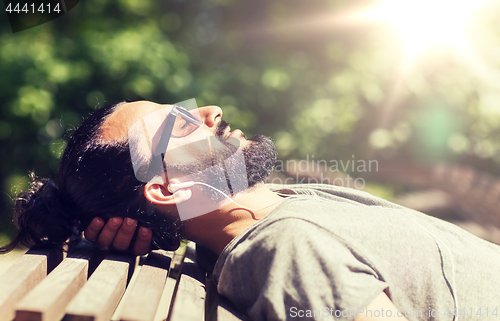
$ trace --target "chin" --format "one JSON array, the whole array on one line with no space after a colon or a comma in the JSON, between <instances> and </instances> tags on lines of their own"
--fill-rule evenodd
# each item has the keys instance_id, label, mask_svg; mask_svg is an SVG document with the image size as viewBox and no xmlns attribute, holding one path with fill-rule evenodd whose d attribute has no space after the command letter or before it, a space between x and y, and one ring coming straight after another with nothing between
<instances>
[{"instance_id":1,"label":"chin","mask_svg":"<svg viewBox=\"0 0 500 321\"><path fill-rule=\"evenodd\" d=\"M257 135L248 140L249 144L242 149L245 157L246 167L248 182L248 186L251 187L257 184L265 181L265 180L274 169L275 163L277 159L277 152L274 143L271 138L263 135Z\"/></svg>"}]
</instances>

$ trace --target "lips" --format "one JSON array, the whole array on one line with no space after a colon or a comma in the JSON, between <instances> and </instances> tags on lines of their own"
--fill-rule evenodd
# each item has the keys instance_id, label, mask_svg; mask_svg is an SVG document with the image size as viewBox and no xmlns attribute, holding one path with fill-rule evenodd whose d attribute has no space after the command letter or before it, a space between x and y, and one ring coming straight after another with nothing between
<instances>
[{"instance_id":1,"label":"lips","mask_svg":"<svg viewBox=\"0 0 500 321\"><path fill-rule=\"evenodd\" d=\"M229 123L222 120L221 120L217 127L215 134L220 139L226 141L230 140L228 139L234 136L239 140L240 138L241 137L246 139L246 137L241 130L237 129L231 132L230 124ZM240 137L236 136L239 135Z\"/></svg>"},{"instance_id":2,"label":"lips","mask_svg":"<svg viewBox=\"0 0 500 321\"><path fill-rule=\"evenodd\" d=\"M225 130L224 129L224 133L223 136L225 141L227 141L231 135L232 135L230 126L227 126Z\"/></svg>"},{"instance_id":3,"label":"lips","mask_svg":"<svg viewBox=\"0 0 500 321\"><path fill-rule=\"evenodd\" d=\"M244 136L241 130L237 129L232 132L230 134L226 139L226 140L235 135L240 135L242 137Z\"/></svg>"}]
</instances>

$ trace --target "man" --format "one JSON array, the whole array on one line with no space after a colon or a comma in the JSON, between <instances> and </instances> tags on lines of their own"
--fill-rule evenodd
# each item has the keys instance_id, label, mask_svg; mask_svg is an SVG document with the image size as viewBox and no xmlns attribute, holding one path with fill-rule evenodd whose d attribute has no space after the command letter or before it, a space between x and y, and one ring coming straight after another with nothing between
<instances>
[{"instance_id":1,"label":"man","mask_svg":"<svg viewBox=\"0 0 500 321\"><path fill-rule=\"evenodd\" d=\"M500 285L497 269L500 264L500 251L498 247L476 238L455 226L357 191L322 185L288 188L285 195L273 192L264 185L268 161L277 155L269 149L269 141L260 137L248 139L238 130L231 132L227 123L222 122L222 110L214 105L195 110L200 126L209 139L214 136L221 144L211 144L211 154L228 147L224 143L230 137L236 137L246 156L248 174L260 173L260 180L251 174L247 189L230 196L232 200L209 212L184 220L177 226L181 235L215 252L219 257L214 270L214 277L220 293L226 296L243 312L255 320L269 320L322 319L326 317L349 320L425 320L437 317L444 320L457 319L459 313L466 318L475 315L490 317L497 309L496 291ZM59 183L59 194L65 195L63 206L73 203L78 213L107 213L124 198L127 183L120 180L121 166L131 166L121 162L121 156L111 159L110 148L93 147L82 152L70 141L63 157L60 174L75 177L71 158L88 162L78 168L77 182L88 185L84 193L66 179ZM130 190L141 194L154 209L158 224L166 220L177 222L181 219L180 205L211 201L195 183L172 189L172 185L183 183L182 177L172 178L166 168L146 183L134 185ZM150 114L163 110L165 118L170 116L171 105L160 105L148 102L122 103L105 116L103 122L85 123L80 128L96 128L92 145L119 146L116 152L123 150L132 127ZM125 250L132 244L133 251L138 254L147 252L156 224L149 225L153 232L141 225L135 242L133 237L137 222L128 218L114 218L105 221L95 217L85 231L87 238L102 246ZM98 186L108 196L91 198L102 205L97 207L85 199ZM190 167L196 163L196 156L186 150L187 156L174 160ZM145 123L146 132L164 131L163 125ZM164 240L153 235L154 244L176 245L175 241ZM146 149L155 151L156 146L162 146L161 139ZM109 184L112 178L121 183L104 188L100 185ZM100 166L100 176L87 177L96 171L94 166ZM78 214L79 223L88 224L83 214ZM190 138L179 136L173 145ZM138 219L150 213L137 209L141 214ZM127 207L127 213L136 208L133 204ZM162 157L169 157L167 148ZM124 212L116 210L113 217ZM131 168L122 175L129 175Z\"/></svg>"},{"instance_id":2,"label":"man","mask_svg":"<svg viewBox=\"0 0 500 321\"><path fill-rule=\"evenodd\" d=\"M282 202L283 198L267 189L261 180L237 199L239 204L251 208L265 208L257 211L250 211L232 203L214 211L183 222L182 230L183 236L210 249L220 255L225 247L239 234L263 218ZM104 122L102 135L104 140L122 140L126 138L130 127L142 117L164 107L147 102L135 102L122 105ZM108 247L112 246L117 249L126 249L129 245L135 230L135 223L125 219L130 224L121 224L122 220L118 218L113 218L105 225L103 219L95 218L86 230L86 237L103 247ZM169 192L167 184L160 182L146 183L144 193L147 199L165 213L176 213L176 201L174 195ZM216 136L218 130L229 135L228 128L216 128L222 120L222 110L215 106L199 108L199 117L203 121L207 134ZM393 316L397 316L397 310L382 290L369 302L368 307L374 310L381 309L394 311ZM142 230L144 237L137 240L134 246L134 252L138 254L148 252L148 238L145 230ZM242 148L251 148L253 143L245 138L241 131L235 130L231 135L241 141ZM187 188L174 193L189 193ZM358 320L363 320L363 314L359 313ZM268 157L276 157L272 152Z\"/></svg>"}]
</instances>

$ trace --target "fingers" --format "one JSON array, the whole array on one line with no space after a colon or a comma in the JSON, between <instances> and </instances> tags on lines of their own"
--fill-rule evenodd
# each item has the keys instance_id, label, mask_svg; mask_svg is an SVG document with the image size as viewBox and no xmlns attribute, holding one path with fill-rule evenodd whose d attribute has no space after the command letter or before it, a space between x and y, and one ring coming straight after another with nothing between
<instances>
[{"instance_id":1,"label":"fingers","mask_svg":"<svg viewBox=\"0 0 500 321\"><path fill-rule=\"evenodd\" d=\"M137 226L137 221L130 218L126 218L114 217L110 219L105 223L103 219L96 216L85 230L85 238L94 243L101 249L108 250L111 248L118 251L125 251L130 248ZM152 231L149 229L141 226L138 231L137 236L131 250L136 255L143 255L148 253L151 249Z\"/></svg>"},{"instance_id":2,"label":"fingers","mask_svg":"<svg viewBox=\"0 0 500 321\"><path fill-rule=\"evenodd\" d=\"M98 247L104 250L109 250L118 231L123 222L123 218L117 217L113 217L108 220L106 224L101 231L95 243Z\"/></svg>"},{"instance_id":3,"label":"fingers","mask_svg":"<svg viewBox=\"0 0 500 321\"><path fill-rule=\"evenodd\" d=\"M113 249L120 251L125 251L129 248L137 226L137 221L130 218L125 218L113 241Z\"/></svg>"},{"instance_id":4,"label":"fingers","mask_svg":"<svg viewBox=\"0 0 500 321\"><path fill-rule=\"evenodd\" d=\"M137 237L133 246L132 251L135 255L143 255L147 253L151 250L150 246L152 238L152 231L149 229L144 227L140 227L138 232Z\"/></svg>"},{"instance_id":5,"label":"fingers","mask_svg":"<svg viewBox=\"0 0 500 321\"><path fill-rule=\"evenodd\" d=\"M95 242L97 239L100 232L104 225L104 220L98 217L95 217L87 227L84 232L85 238L91 242Z\"/></svg>"}]
</instances>

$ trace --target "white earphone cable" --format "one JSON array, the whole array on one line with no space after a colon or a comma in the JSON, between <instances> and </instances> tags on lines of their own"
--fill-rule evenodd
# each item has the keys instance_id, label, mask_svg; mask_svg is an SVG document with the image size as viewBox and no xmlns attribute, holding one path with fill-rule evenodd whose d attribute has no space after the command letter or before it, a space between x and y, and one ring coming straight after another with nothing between
<instances>
[{"instance_id":1,"label":"white earphone cable","mask_svg":"<svg viewBox=\"0 0 500 321\"><path fill-rule=\"evenodd\" d=\"M213 189L221 194L229 200L242 208L253 211L258 211L270 207L279 203L284 200L280 200L269 205L256 209L251 208L244 206L240 204L235 201L225 193L222 191L208 184L201 182L192 182L195 184L199 185L203 185Z\"/></svg>"}]
</instances>

